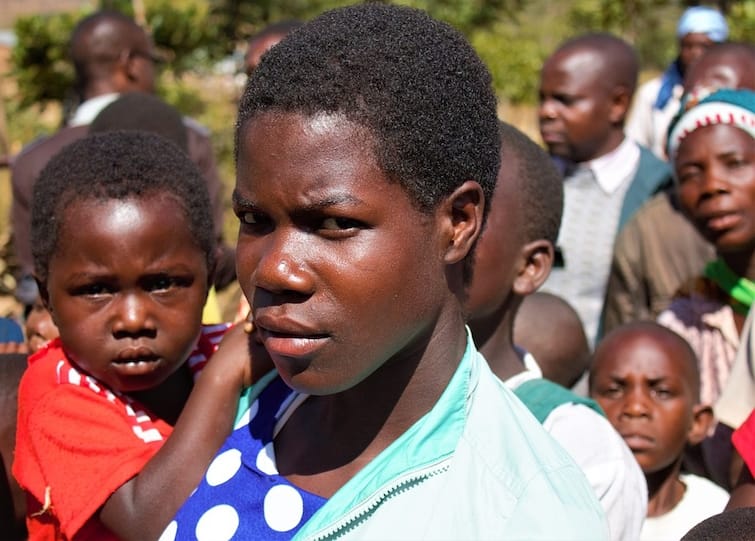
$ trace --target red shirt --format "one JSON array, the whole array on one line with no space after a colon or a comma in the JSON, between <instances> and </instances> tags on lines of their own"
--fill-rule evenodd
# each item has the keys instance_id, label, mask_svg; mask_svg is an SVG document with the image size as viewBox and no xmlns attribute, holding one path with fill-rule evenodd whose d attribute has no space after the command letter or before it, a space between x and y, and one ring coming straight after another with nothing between
<instances>
[{"instance_id":1,"label":"red shirt","mask_svg":"<svg viewBox=\"0 0 755 541\"><path fill-rule=\"evenodd\" d=\"M152 414L135 400L111 390L70 363L56 339L32 356L19 386L18 420L13 474L27 494L27 523L30 540L114 540L118 539L98 520L98 510L117 489L139 473L171 433L172 427ZM197 375L217 346L228 325L203 326L196 349L187 361L188 368Z\"/></svg>"},{"instance_id":2,"label":"red shirt","mask_svg":"<svg viewBox=\"0 0 755 541\"><path fill-rule=\"evenodd\" d=\"M753 477L755 477L755 410L753 410L746 421L732 434L732 441L737 451L743 459Z\"/></svg>"}]
</instances>

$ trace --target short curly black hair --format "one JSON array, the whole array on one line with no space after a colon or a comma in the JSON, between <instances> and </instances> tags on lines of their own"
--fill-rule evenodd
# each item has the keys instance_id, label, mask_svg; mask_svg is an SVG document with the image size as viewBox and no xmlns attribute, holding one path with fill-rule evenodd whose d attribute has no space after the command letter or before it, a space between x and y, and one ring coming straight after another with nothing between
<instances>
[{"instance_id":1,"label":"short curly black hair","mask_svg":"<svg viewBox=\"0 0 755 541\"><path fill-rule=\"evenodd\" d=\"M216 255L214 230L209 197L206 185L196 167L178 146L159 135L140 131L112 131L89 135L66 146L49 161L35 183L33 191L31 237L36 279L46 281L50 262L58 242L59 229L65 209L74 201L93 200L105 201L130 197L150 197L158 193L170 193L181 205L186 215L188 227L201 250L205 252L208 269L213 269Z\"/></svg>"},{"instance_id":2,"label":"short curly black hair","mask_svg":"<svg viewBox=\"0 0 755 541\"><path fill-rule=\"evenodd\" d=\"M322 113L342 114L350 121L367 128L373 139L378 163L387 176L404 187L421 212L429 212L466 180L475 180L480 184L488 201L492 195L499 163L499 141L495 98L489 72L468 42L458 31L416 9L378 3L365 3L329 11L298 28L268 52L250 78L240 103L236 131L236 156L238 165L239 143L248 120L265 111L301 113L307 115Z\"/></svg>"},{"instance_id":3,"label":"short curly black hair","mask_svg":"<svg viewBox=\"0 0 755 541\"><path fill-rule=\"evenodd\" d=\"M555 245L558 236L563 210L563 182L560 174L547 152L525 134L512 125L501 122L500 127L502 151L504 158L509 153L514 155L517 168L516 175L519 181L518 187L520 191L519 201L525 221L522 225L526 243L541 239L547 240Z\"/></svg>"}]
</instances>

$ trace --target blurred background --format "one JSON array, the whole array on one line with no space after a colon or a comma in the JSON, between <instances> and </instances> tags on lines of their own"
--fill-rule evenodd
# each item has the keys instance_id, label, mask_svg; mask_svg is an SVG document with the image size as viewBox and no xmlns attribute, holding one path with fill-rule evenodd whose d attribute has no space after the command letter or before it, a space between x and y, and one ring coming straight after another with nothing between
<instances>
[{"instance_id":1,"label":"blurred background","mask_svg":"<svg viewBox=\"0 0 755 541\"><path fill-rule=\"evenodd\" d=\"M111 8L130 14L151 32L157 49L165 61L160 71L158 93L185 115L196 118L210 130L227 196L233 185L233 134L236 104L246 79L242 64L248 38L269 24L290 19L304 21L330 8L355 2L331 0L0 0L0 315L12 315L17 309L12 294L15 284L8 269L14 265L12 254L8 253L9 164L24 145L59 128L74 105L72 90L73 70L66 58L67 39L77 19L98 8ZM642 63L641 82L661 72L676 55L675 26L684 8L701 3L718 7L727 17L733 40L755 41L755 0L696 2L671 0L413 0L396 3L422 8L464 32L491 69L500 103L500 116L538 140L536 112L538 74L542 61L563 39L587 31L611 31L635 45ZM235 240L236 226L227 201L226 239Z\"/></svg>"}]
</instances>

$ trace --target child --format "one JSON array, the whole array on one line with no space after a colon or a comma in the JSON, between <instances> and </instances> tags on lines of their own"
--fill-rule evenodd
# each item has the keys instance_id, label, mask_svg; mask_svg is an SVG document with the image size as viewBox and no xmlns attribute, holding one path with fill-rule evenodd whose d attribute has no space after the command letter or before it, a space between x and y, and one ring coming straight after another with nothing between
<instances>
[{"instance_id":1,"label":"child","mask_svg":"<svg viewBox=\"0 0 755 541\"><path fill-rule=\"evenodd\" d=\"M173 513L198 482L214 452L230 430L236 401L250 367L244 352L243 332L232 331L228 347L232 357L209 363L195 383L193 379L215 349L227 326L201 327L202 310L212 278L215 244L207 192L199 173L179 147L152 133L123 131L93 135L71 144L49 162L35 186L32 216L35 275L41 295L61 336L33 356L20 384L16 453L12 472L28 495L28 523L30 539L156 539Z\"/></svg>"},{"instance_id":2,"label":"child","mask_svg":"<svg viewBox=\"0 0 755 541\"><path fill-rule=\"evenodd\" d=\"M210 466L205 478L163 535L172 539L472 539L605 539L604 516L582 473L511 393L495 377L466 334L462 304L470 254L482 226L485 204L492 194L499 165L499 147L495 100L489 73L461 34L415 9L371 2L329 11L298 28L268 51L252 74L240 104L236 135L237 179L232 201L241 225L237 247L238 277L255 318L253 357L258 347L268 351L278 371L263 378L244 399L245 416Z\"/></svg>"},{"instance_id":3,"label":"child","mask_svg":"<svg viewBox=\"0 0 755 541\"><path fill-rule=\"evenodd\" d=\"M701 276L695 277L682 287L668 309L659 315L658 321L684 337L690 344L697 355L701 382L701 401L716 408L721 394L728 383L746 316L755 296L755 205L755 92L748 90L724 90L717 91L698 101L693 98L686 102L684 111L672 126L669 138L669 156L674 166L678 196L682 209L698 231L716 248L716 258L706 266ZM713 435L705 440L700 449L702 457L695 469L729 489L740 473L732 466L731 430L745 420L741 417L732 427L718 421Z\"/></svg>"},{"instance_id":4,"label":"child","mask_svg":"<svg viewBox=\"0 0 755 541\"><path fill-rule=\"evenodd\" d=\"M575 310L562 298L552 294L537 291L523 298L516 313L513 332L513 342L534 356L545 378L571 390L585 378L591 357L591 353L581 320Z\"/></svg>"},{"instance_id":5,"label":"child","mask_svg":"<svg viewBox=\"0 0 755 541\"><path fill-rule=\"evenodd\" d=\"M575 395L564 388L544 379L535 359L512 343L513 327L517 311L524 298L540 286L550 271L553 255L553 243L558 233L563 191L560 177L543 150L513 126L501 122L501 156L504 164L499 171L488 221L476 248L473 275L466 304L472 337L493 371L519 397L546 429L564 448L582 469L606 512L611 540L636 540L646 513L647 497L643 476L627 447L593 402Z\"/></svg>"},{"instance_id":6,"label":"child","mask_svg":"<svg viewBox=\"0 0 755 541\"><path fill-rule=\"evenodd\" d=\"M586 34L565 42L545 62L541 72L539 118L540 134L550 154L565 164L564 192L564 213L557 246L563 258L563 267L554 268L542 290L561 296L577 310L584 325L591 347L595 345L610 267L615 236L640 205L662 185L670 182L668 165L624 135L623 126L636 84L638 64L635 52L627 43L610 34Z\"/></svg>"},{"instance_id":7,"label":"child","mask_svg":"<svg viewBox=\"0 0 755 541\"><path fill-rule=\"evenodd\" d=\"M728 500L728 493L707 479L690 474L679 474L685 446L698 443L704 438L712 419L711 408L699 402L700 385L695 354L683 338L654 322L634 322L617 327L602 340L596 349L591 368L589 383L591 395L605 411L608 419L625 440L645 474L649 494L648 515L639 538L644 541L678 539L696 523L723 510Z\"/></svg>"}]
</instances>

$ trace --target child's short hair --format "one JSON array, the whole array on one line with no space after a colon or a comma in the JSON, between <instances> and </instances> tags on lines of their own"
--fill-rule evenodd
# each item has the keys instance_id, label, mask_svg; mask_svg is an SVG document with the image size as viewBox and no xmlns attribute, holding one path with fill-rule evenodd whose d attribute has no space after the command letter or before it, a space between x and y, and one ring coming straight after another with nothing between
<instances>
[{"instance_id":1,"label":"child's short hair","mask_svg":"<svg viewBox=\"0 0 755 541\"><path fill-rule=\"evenodd\" d=\"M90 135L67 146L51 159L40 174L33 191L31 242L37 279L46 280L50 260L57 244L62 212L73 202L83 200L106 200L127 198L131 196L140 197L158 192L168 192L174 196L184 210L188 225L200 249L205 252L209 270L215 266L215 238L209 198L206 185L197 169L184 152L167 139L152 133L133 131L115 131Z\"/></svg>"},{"instance_id":2,"label":"child's short hair","mask_svg":"<svg viewBox=\"0 0 755 541\"><path fill-rule=\"evenodd\" d=\"M240 103L236 137L236 157L245 122L263 111L295 112L310 115L321 113L341 113L349 120L367 128L374 139L377 163L387 175L402 185L421 211L428 212L466 180L475 180L480 184L488 201L492 195L499 163L499 141L495 99L488 70L462 35L452 28L415 9L377 3L365 3L327 12L298 29L269 51L252 75Z\"/></svg>"},{"instance_id":3,"label":"child's short hair","mask_svg":"<svg viewBox=\"0 0 755 541\"><path fill-rule=\"evenodd\" d=\"M561 176L547 152L514 126L500 121L500 130L503 160L505 166L507 152L511 152L517 156L517 176L519 180L520 195L519 200L525 219L522 225L526 242L545 239L555 244L557 239L563 212L563 184Z\"/></svg>"}]
</instances>

